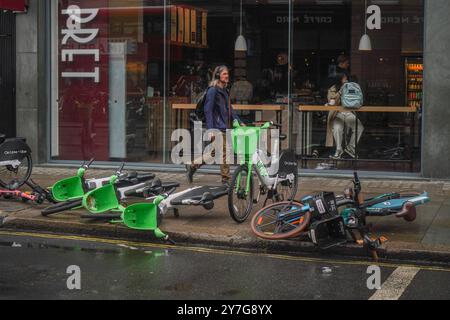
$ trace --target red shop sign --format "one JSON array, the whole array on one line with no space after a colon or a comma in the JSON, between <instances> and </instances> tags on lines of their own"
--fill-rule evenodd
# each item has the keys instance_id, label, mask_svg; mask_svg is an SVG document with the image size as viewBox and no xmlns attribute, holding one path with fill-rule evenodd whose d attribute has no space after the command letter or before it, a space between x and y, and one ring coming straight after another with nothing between
<instances>
[{"instance_id":1,"label":"red shop sign","mask_svg":"<svg viewBox=\"0 0 450 320\"><path fill-rule=\"evenodd\" d=\"M59 23L58 52L59 101L58 116L59 148L59 159L66 160L84 160L92 158L99 160L109 160L109 123L108 119L109 77L108 35L109 21L107 10L100 9L108 6L108 0L63 0L58 2Z\"/></svg>"},{"instance_id":2,"label":"red shop sign","mask_svg":"<svg viewBox=\"0 0 450 320\"><path fill-rule=\"evenodd\" d=\"M0 9L7 10L15 11L19 11L21 12L25 11L25 0L0 0Z\"/></svg>"}]
</instances>

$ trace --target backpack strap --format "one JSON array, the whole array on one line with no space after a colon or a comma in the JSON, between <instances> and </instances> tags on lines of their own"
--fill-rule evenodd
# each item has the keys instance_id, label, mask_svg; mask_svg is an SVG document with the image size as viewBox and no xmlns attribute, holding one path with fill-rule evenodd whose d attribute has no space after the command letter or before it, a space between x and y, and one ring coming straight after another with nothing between
<instances>
[{"instance_id":1,"label":"backpack strap","mask_svg":"<svg viewBox=\"0 0 450 320\"><path fill-rule=\"evenodd\" d=\"M227 92L228 96L228 116L229 126L228 126L230 130L232 128L231 113L231 99L230 94L231 93Z\"/></svg>"}]
</instances>

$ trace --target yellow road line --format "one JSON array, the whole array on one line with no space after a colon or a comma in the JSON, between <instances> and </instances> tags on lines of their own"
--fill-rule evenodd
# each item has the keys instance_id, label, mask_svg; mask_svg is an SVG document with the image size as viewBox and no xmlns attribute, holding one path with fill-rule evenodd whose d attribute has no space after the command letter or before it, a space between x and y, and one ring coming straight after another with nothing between
<instances>
[{"instance_id":1,"label":"yellow road line","mask_svg":"<svg viewBox=\"0 0 450 320\"><path fill-rule=\"evenodd\" d=\"M130 241L78 236L62 235L26 232L0 231L0 235L9 236L21 236L48 239L67 240L93 242L116 245L125 245L135 247L159 249L169 249L196 252L197 253L203 253L229 255L236 255L250 257L256 256L282 260L315 263L337 264L341 265L362 266L368 266L376 264L381 267L394 268L404 267L405 268L417 268L426 271L435 271L450 272L450 268L427 266L408 264L384 263L376 263L372 261L333 260L329 259L291 256L279 254L269 254L249 252L200 247L184 246L150 243L136 242Z\"/></svg>"}]
</instances>

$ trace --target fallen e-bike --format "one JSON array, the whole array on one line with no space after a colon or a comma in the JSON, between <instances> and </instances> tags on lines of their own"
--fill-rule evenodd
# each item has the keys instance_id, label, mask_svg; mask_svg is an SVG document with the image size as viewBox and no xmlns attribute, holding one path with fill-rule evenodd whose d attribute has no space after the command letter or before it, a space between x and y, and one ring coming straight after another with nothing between
<instances>
[{"instance_id":1,"label":"fallen e-bike","mask_svg":"<svg viewBox=\"0 0 450 320\"><path fill-rule=\"evenodd\" d=\"M162 183L159 179L155 179L152 184L140 190L146 198L147 202L130 204L124 203L127 198L127 193L136 191L134 187L123 188L119 188L117 184L118 175L117 174L110 177L109 183L95 190L88 192L83 198L83 205L91 214L82 216L83 218L102 219L118 223L124 223L128 228L139 230L152 231L157 238L168 240L168 236L160 230L159 226L162 222L163 217L169 210L173 211L175 216L179 217L179 208L187 206L200 206L207 210L213 210L215 200L228 194L228 187L223 185L221 186L204 186L194 187L174 194L180 183Z\"/></svg>"},{"instance_id":2,"label":"fallen e-bike","mask_svg":"<svg viewBox=\"0 0 450 320\"><path fill-rule=\"evenodd\" d=\"M109 183L110 177L94 178L87 179L85 176L86 172L90 167L94 161L92 158L88 163L84 162L78 170L76 175L56 182L50 189L53 197L56 203L42 210L42 215L44 216L82 207L83 196L88 192L101 187ZM131 186L140 185L142 189L143 187L156 176L153 174L139 174L136 172L132 172L125 174L120 173L120 176L117 182L119 186Z\"/></svg>"},{"instance_id":3,"label":"fallen e-bike","mask_svg":"<svg viewBox=\"0 0 450 320\"><path fill-rule=\"evenodd\" d=\"M347 235L351 235L351 240L366 247L376 260L378 259L377 250L387 239L383 237L373 238L370 233L367 217L392 215L410 222L416 219L416 206L428 203L430 199L427 193L391 193L368 199L364 199L361 192L362 188L357 172L354 172L353 189L346 190L345 195L336 197L334 193L324 192L317 195L304 197L300 202L293 201L280 203L267 206L256 213L251 222L252 231L259 237L269 240L278 240L289 239L307 235L313 243L322 249L326 249L343 244L349 241ZM359 233L359 237L355 233Z\"/></svg>"}]
</instances>

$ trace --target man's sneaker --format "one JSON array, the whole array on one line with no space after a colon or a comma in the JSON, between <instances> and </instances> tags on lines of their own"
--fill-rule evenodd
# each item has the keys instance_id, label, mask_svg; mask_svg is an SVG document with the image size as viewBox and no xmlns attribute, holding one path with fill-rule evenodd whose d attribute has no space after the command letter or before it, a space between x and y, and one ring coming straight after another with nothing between
<instances>
[{"instance_id":1,"label":"man's sneaker","mask_svg":"<svg viewBox=\"0 0 450 320\"><path fill-rule=\"evenodd\" d=\"M351 158L355 158L356 156L354 151L352 151L354 150L348 147L347 146L344 150L346 154L347 153Z\"/></svg>"},{"instance_id":2,"label":"man's sneaker","mask_svg":"<svg viewBox=\"0 0 450 320\"><path fill-rule=\"evenodd\" d=\"M186 174L188 182L191 184L193 183L193 177L195 173L197 170L196 168L192 167L192 165L187 164L186 167Z\"/></svg>"},{"instance_id":3,"label":"man's sneaker","mask_svg":"<svg viewBox=\"0 0 450 320\"><path fill-rule=\"evenodd\" d=\"M329 157L332 159L337 160L341 159L344 152L341 150L336 150L335 154L332 156Z\"/></svg>"},{"instance_id":4,"label":"man's sneaker","mask_svg":"<svg viewBox=\"0 0 450 320\"><path fill-rule=\"evenodd\" d=\"M230 187L230 179L222 179L221 182L224 186Z\"/></svg>"}]
</instances>

